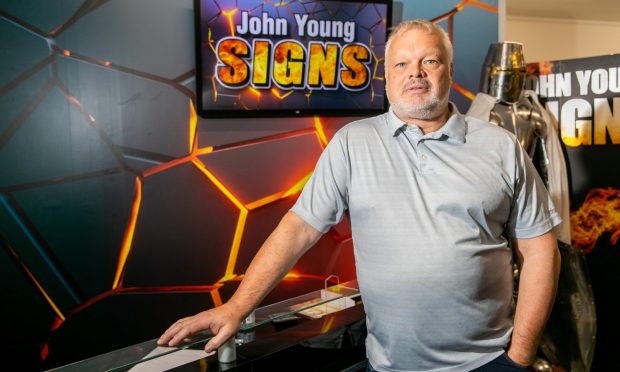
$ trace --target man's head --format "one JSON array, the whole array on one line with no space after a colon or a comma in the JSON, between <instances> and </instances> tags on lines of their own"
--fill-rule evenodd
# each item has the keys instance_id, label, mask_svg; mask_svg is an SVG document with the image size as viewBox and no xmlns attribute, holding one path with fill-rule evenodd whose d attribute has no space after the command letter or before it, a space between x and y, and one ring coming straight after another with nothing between
<instances>
[{"instance_id":1,"label":"man's head","mask_svg":"<svg viewBox=\"0 0 620 372\"><path fill-rule=\"evenodd\" d=\"M432 120L437 119L448 112L448 100L452 74L452 46L448 36L442 28L426 20L412 20L401 23L394 28L386 44L386 59L385 63L386 87L388 98L393 109L398 117L405 121L420 120Z\"/></svg>"}]
</instances>

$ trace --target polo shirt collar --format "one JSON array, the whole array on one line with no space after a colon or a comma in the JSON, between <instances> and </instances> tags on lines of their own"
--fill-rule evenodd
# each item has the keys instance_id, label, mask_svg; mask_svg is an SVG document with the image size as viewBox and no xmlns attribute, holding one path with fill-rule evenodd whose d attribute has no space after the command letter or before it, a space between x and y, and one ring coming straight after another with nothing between
<instances>
[{"instance_id":1,"label":"polo shirt collar","mask_svg":"<svg viewBox=\"0 0 620 372\"><path fill-rule=\"evenodd\" d=\"M466 124L464 117L458 110L456 106L451 102L449 102L450 108L452 113L445 124L435 132L424 135L424 137L429 138L438 139L445 136L458 142L463 143L465 142ZM396 137L406 129L409 124L406 123L399 119L394 112L391 106L388 113L388 124L390 132Z\"/></svg>"}]
</instances>

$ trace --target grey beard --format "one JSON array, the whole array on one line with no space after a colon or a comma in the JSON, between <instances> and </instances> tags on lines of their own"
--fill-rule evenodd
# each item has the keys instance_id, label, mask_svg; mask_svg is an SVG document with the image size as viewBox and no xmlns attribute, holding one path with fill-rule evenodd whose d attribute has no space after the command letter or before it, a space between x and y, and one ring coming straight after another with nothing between
<instances>
[{"instance_id":1,"label":"grey beard","mask_svg":"<svg viewBox=\"0 0 620 372\"><path fill-rule=\"evenodd\" d=\"M401 100L392 104L394 108L395 112L399 113L407 118L421 120L429 120L437 118L442 112L442 108L448 99L447 95L443 100L434 95L429 98L427 102L421 105L416 106L410 105Z\"/></svg>"}]
</instances>

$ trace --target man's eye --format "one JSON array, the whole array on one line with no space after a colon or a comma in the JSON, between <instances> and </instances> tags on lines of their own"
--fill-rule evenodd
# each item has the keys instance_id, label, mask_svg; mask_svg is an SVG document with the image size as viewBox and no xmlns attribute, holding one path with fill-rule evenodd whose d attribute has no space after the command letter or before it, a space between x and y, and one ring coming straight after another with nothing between
<instances>
[{"instance_id":1,"label":"man's eye","mask_svg":"<svg viewBox=\"0 0 620 372\"><path fill-rule=\"evenodd\" d=\"M439 63L439 61L438 60L430 59L429 60L425 60L424 62L425 64L434 65L438 65Z\"/></svg>"},{"instance_id":2,"label":"man's eye","mask_svg":"<svg viewBox=\"0 0 620 372\"><path fill-rule=\"evenodd\" d=\"M396 68L401 68L405 66L405 63L404 63L400 62L402 63L397 63L393 66Z\"/></svg>"}]
</instances>

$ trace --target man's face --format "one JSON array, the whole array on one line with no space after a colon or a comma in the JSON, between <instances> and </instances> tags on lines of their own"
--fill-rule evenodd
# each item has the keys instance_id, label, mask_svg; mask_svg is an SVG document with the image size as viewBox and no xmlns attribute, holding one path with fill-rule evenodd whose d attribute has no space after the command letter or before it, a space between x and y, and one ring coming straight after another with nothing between
<instances>
[{"instance_id":1,"label":"man's face","mask_svg":"<svg viewBox=\"0 0 620 372\"><path fill-rule=\"evenodd\" d=\"M452 68L439 37L433 33L429 33L424 30L412 29L392 40L386 61L386 87L388 99L397 116L404 120L408 119L429 120L436 119L448 110L448 99L452 73Z\"/></svg>"}]
</instances>

